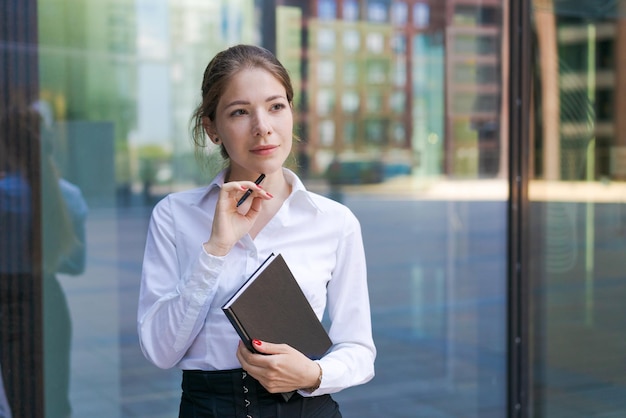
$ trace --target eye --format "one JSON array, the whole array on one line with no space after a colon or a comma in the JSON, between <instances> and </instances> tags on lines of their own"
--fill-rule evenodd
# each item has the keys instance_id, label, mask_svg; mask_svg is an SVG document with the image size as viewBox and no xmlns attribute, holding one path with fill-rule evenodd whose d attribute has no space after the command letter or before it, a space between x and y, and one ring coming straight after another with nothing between
<instances>
[{"instance_id":1,"label":"eye","mask_svg":"<svg viewBox=\"0 0 626 418\"><path fill-rule=\"evenodd\" d=\"M281 110L285 108L286 106L285 104L281 103L274 103L270 108L270 110L275 111Z\"/></svg>"},{"instance_id":2,"label":"eye","mask_svg":"<svg viewBox=\"0 0 626 418\"><path fill-rule=\"evenodd\" d=\"M243 109L236 109L230 113L230 116L238 116L245 115L247 112Z\"/></svg>"}]
</instances>

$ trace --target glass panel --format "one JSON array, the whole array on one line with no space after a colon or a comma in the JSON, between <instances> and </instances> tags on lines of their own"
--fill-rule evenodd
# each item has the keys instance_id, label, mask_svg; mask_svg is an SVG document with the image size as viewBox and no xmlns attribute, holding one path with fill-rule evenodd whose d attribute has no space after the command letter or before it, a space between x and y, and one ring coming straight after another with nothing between
<instances>
[{"instance_id":1,"label":"glass panel","mask_svg":"<svg viewBox=\"0 0 626 418\"><path fill-rule=\"evenodd\" d=\"M42 193L43 230L54 245L69 237L83 251L85 265L55 265L54 279L44 289L45 373L47 417L65 416L88 417L171 417L177 414L180 397L180 369L161 370L147 361L139 348L136 327L137 298L147 226L153 205L169 193L205 186L223 165L218 147L209 147L197 161L189 136L189 120L200 98L200 79L209 60L219 51L234 43L256 43L272 48L291 73L296 93L294 111L300 142L297 147L300 166L289 161L310 190L342 202L355 213L361 224L366 252L374 336L378 351L376 377L369 383L334 394L345 417L486 417L506 415L506 259L508 194L506 80L504 48L508 45L503 2L478 0L459 2L472 7L455 9L455 1L428 2L376 0L289 2L289 7L253 0L176 1L156 0L104 0L97 2L41 0L37 1L38 69L33 70L37 95L31 104L45 122L48 136L42 151L56 166L67 197L68 215L61 224L46 211L60 201ZM608 173L622 173L623 149L609 146L598 137L595 148ZM595 95L603 122L611 120L620 101L605 80ZM575 139L580 126L576 105L566 128ZM598 56L598 79L617 62ZM566 157L574 166L580 162L574 139ZM50 259L59 248L46 244L43 260ZM571 50L572 68L581 68L579 52ZM595 50L618 49L607 38ZM66 392L57 382L66 377L69 383ZM36 185L57 178L39 176ZM610 216L596 208L597 220Z\"/></svg>"},{"instance_id":2,"label":"glass panel","mask_svg":"<svg viewBox=\"0 0 626 418\"><path fill-rule=\"evenodd\" d=\"M532 14L536 44L532 117L534 121L530 167L533 178L529 185L531 248L530 271L533 287L532 324L532 417L605 417L626 415L626 380L624 372L626 363L626 343L624 321L626 316L624 262L626 255L626 127L623 116L626 108L626 1L599 2L573 1L535 1Z\"/></svg>"}]
</instances>

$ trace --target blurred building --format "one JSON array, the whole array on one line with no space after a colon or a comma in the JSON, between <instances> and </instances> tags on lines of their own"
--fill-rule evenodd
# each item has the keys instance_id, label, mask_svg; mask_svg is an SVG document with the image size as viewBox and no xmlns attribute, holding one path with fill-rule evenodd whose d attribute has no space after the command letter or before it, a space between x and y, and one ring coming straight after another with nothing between
<instances>
[{"instance_id":1,"label":"blurred building","mask_svg":"<svg viewBox=\"0 0 626 418\"><path fill-rule=\"evenodd\" d=\"M290 19L279 18L276 26L301 24L301 32L301 41L303 92L307 99L302 110L301 120L309 155L315 156L313 171L322 172L333 162L377 162L382 164L383 176L413 173L420 176L492 177L503 174L504 149L501 145L502 133L508 126L502 119L503 101L499 98L503 80L501 63L506 52L501 1L457 0L444 2L423 0L310 0L309 2L277 1L279 9L296 10ZM269 48L272 41L285 43L285 38L268 30L261 32ZM283 49L277 48L279 58L283 59ZM265 2L261 6L272 8L276 5Z\"/></svg>"}]
</instances>

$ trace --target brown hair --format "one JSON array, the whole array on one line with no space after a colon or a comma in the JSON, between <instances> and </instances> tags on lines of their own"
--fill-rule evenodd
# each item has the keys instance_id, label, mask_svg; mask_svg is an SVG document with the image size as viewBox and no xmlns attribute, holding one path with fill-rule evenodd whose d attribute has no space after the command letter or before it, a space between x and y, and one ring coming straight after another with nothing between
<instances>
[{"instance_id":1,"label":"brown hair","mask_svg":"<svg viewBox=\"0 0 626 418\"><path fill-rule=\"evenodd\" d=\"M192 136L197 154L201 154L206 146L206 136L202 122L202 117L208 117L211 121L215 120L217 105L231 78L242 70L259 68L267 71L271 74L284 86L288 102L292 105L294 93L289 74L286 69L271 52L264 48L252 45L236 45L220 52L211 60L205 70L202 85L202 102L195 110L192 117ZM224 158L229 159L226 151L222 144L221 153Z\"/></svg>"}]
</instances>

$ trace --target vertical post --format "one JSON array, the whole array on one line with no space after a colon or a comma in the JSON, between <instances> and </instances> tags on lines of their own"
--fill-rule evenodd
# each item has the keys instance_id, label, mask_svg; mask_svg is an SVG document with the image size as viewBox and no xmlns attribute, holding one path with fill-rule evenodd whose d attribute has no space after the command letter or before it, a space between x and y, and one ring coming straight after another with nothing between
<instances>
[{"instance_id":1,"label":"vertical post","mask_svg":"<svg viewBox=\"0 0 626 418\"><path fill-rule=\"evenodd\" d=\"M260 6L260 19L259 23L261 36L260 45L275 54L276 54L276 12L277 0L259 0Z\"/></svg>"},{"instance_id":2,"label":"vertical post","mask_svg":"<svg viewBox=\"0 0 626 418\"><path fill-rule=\"evenodd\" d=\"M2 242L0 256L0 361L5 391L13 416L38 418L44 415L42 324L41 238L40 163L40 148L38 143L25 143L16 139L16 133L23 123L12 118L4 118L0 131L0 138L22 162L22 176L26 178L30 188L19 201L13 200L11 210L20 214L13 225L8 225L12 231L30 231L23 234L13 234L3 228L0 232ZM37 100L39 93L39 81L37 43L37 0L1 0L0 5L0 73L0 112L7 112L16 107L27 106ZM10 162L1 158L0 173L8 172ZM37 121L29 119L26 124L36 129ZM20 258L28 262L14 262Z\"/></svg>"},{"instance_id":3,"label":"vertical post","mask_svg":"<svg viewBox=\"0 0 626 418\"><path fill-rule=\"evenodd\" d=\"M510 1L509 36L510 45L509 124L509 198L507 219L508 229L508 286L507 299L508 315L507 344L508 360L507 417L521 418L533 416L532 412L530 392L532 377L531 373L530 350L531 345L529 329L530 276L528 265L528 217L529 213L528 186L531 174L529 170L530 137L531 69L531 45L532 29L530 24L531 0Z\"/></svg>"}]
</instances>

